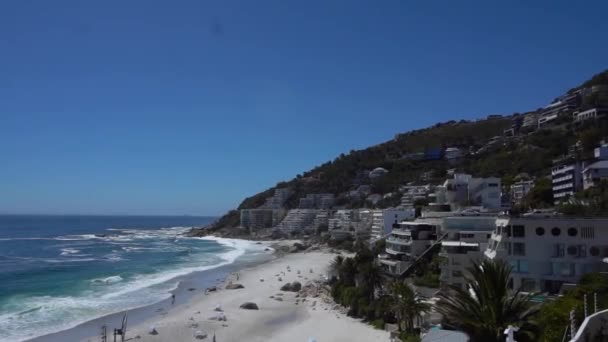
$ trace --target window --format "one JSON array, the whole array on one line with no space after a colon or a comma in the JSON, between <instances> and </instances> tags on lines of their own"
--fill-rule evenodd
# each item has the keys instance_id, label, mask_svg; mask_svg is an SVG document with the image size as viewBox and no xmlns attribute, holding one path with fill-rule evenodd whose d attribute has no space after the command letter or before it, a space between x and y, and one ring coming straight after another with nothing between
<instances>
[{"instance_id":1,"label":"window","mask_svg":"<svg viewBox=\"0 0 608 342\"><path fill-rule=\"evenodd\" d=\"M511 244L510 242L504 242L505 250L506 250L508 255L512 255L512 251Z\"/></svg>"},{"instance_id":2,"label":"window","mask_svg":"<svg viewBox=\"0 0 608 342\"><path fill-rule=\"evenodd\" d=\"M581 230L581 237L589 239L593 239L594 237L594 228L592 227L582 227Z\"/></svg>"},{"instance_id":3,"label":"window","mask_svg":"<svg viewBox=\"0 0 608 342\"><path fill-rule=\"evenodd\" d=\"M507 233L505 234L509 237L511 237L511 226L507 226L503 227L503 235L504 233L505 232Z\"/></svg>"},{"instance_id":4,"label":"window","mask_svg":"<svg viewBox=\"0 0 608 342\"><path fill-rule=\"evenodd\" d=\"M587 250L586 245L578 245L577 248L578 248L577 255L578 257L583 258L587 257Z\"/></svg>"},{"instance_id":5,"label":"window","mask_svg":"<svg viewBox=\"0 0 608 342\"><path fill-rule=\"evenodd\" d=\"M525 237L525 226L521 225L515 225L511 227L513 228L513 237Z\"/></svg>"},{"instance_id":6,"label":"window","mask_svg":"<svg viewBox=\"0 0 608 342\"><path fill-rule=\"evenodd\" d=\"M543 227L537 227L536 230L536 234L539 236L543 236L545 232L545 231Z\"/></svg>"},{"instance_id":7,"label":"window","mask_svg":"<svg viewBox=\"0 0 608 342\"><path fill-rule=\"evenodd\" d=\"M555 244L553 250L553 257L564 257L565 255L565 245L563 244Z\"/></svg>"},{"instance_id":8,"label":"window","mask_svg":"<svg viewBox=\"0 0 608 342\"><path fill-rule=\"evenodd\" d=\"M572 227L570 228L568 228L567 232L570 237L574 237L577 236L578 232L576 228Z\"/></svg>"},{"instance_id":9,"label":"window","mask_svg":"<svg viewBox=\"0 0 608 342\"><path fill-rule=\"evenodd\" d=\"M551 231L552 235L554 236L558 236L562 233L561 232L560 228L556 227L554 227Z\"/></svg>"},{"instance_id":10,"label":"window","mask_svg":"<svg viewBox=\"0 0 608 342\"><path fill-rule=\"evenodd\" d=\"M513 255L520 256L524 256L526 255L525 248L525 243L513 243Z\"/></svg>"},{"instance_id":11,"label":"window","mask_svg":"<svg viewBox=\"0 0 608 342\"><path fill-rule=\"evenodd\" d=\"M534 279L526 278L522 278L521 283L521 290L526 292L530 292L535 290L536 286L536 282Z\"/></svg>"},{"instance_id":12,"label":"window","mask_svg":"<svg viewBox=\"0 0 608 342\"><path fill-rule=\"evenodd\" d=\"M600 252L599 248L596 246L592 246L589 250L590 255L595 257L599 256Z\"/></svg>"},{"instance_id":13,"label":"window","mask_svg":"<svg viewBox=\"0 0 608 342\"><path fill-rule=\"evenodd\" d=\"M528 261L524 260L519 260L518 263L518 272L521 273L528 273L529 271L529 265Z\"/></svg>"},{"instance_id":14,"label":"window","mask_svg":"<svg viewBox=\"0 0 608 342\"><path fill-rule=\"evenodd\" d=\"M568 255L572 256L576 256L578 252L578 250L577 246L571 245L570 247L569 245L567 249Z\"/></svg>"}]
</instances>

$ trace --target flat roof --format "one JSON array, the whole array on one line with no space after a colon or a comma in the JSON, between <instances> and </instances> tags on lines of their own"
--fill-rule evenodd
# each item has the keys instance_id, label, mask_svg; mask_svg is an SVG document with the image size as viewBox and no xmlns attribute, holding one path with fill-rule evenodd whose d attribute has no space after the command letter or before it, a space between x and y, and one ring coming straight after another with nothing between
<instances>
[{"instance_id":1,"label":"flat roof","mask_svg":"<svg viewBox=\"0 0 608 342\"><path fill-rule=\"evenodd\" d=\"M479 243L472 243L460 241L443 241L442 244L442 246L456 247L478 247L479 245Z\"/></svg>"}]
</instances>

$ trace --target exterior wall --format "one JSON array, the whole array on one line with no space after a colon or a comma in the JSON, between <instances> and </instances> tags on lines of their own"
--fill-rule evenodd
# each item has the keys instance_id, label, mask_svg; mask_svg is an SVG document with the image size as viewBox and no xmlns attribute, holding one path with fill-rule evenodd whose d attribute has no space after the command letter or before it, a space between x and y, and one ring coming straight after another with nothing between
<instances>
[{"instance_id":1,"label":"exterior wall","mask_svg":"<svg viewBox=\"0 0 608 342\"><path fill-rule=\"evenodd\" d=\"M392 230L394 225L395 225L402 221L414 219L415 217L415 209L409 208L388 208L390 209L376 210L372 211L371 239L379 239L389 234Z\"/></svg>"},{"instance_id":2,"label":"exterior wall","mask_svg":"<svg viewBox=\"0 0 608 342\"><path fill-rule=\"evenodd\" d=\"M608 168L586 168L582 175L583 181L583 188L586 189L593 187L597 185L601 179L608 179Z\"/></svg>"},{"instance_id":3,"label":"exterior wall","mask_svg":"<svg viewBox=\"0 0 608 342\"><path fill-rule=\"evenodd\" d=\"M449 285L464 286L464 277L467 273L467 268L471 267L473 262L483 258L483 254L488 245L489 237L495 226L496 216L487 216L483 217L474 216L470 217L446 217L444 220L442 233L447 231L448 235L442 242L442 248L439 255L445 260L441 265L440 283L442 287ZM477 244L477 246L444 246L453 243L460 242L464 244Z\"/></svg>"},{"instance_id":4,"label":"exterior wall","mask_svg":"<svg viewBox=\"0 0 608 342\"><path fill-rule=\"evenodd\" d=\"M576 122L581 122L595 119L605 114L606 110L604 110L596 108L593 108L588 110L580 112L575 112L573 115L575 123Z\"/></svg>"},{"instance_id":5,"label":"exterior wall","mask_svg":"<svg viewBox=\"0 0 608 342\"><path fill-rule=\"evenodd\" d=\"M511 198L513 202L519 204L522 200L527 194L534 186L534 182L532 181L522 181L515 183L510 187L511 193Z\"/></svg>"},{"instance_id":6,"label":"exterior wall","mask_svg":"<svg viewBox=\"0 0 608 342\"><path fill-rule=\"evenodd\" d=\"M245 229L251 232L260 229L272 227L275 222L274 221L275 214L274 210L268 209L244 209L240 211L240 226Z\"/></svg>"},{"instance_id":7,"label":"exterior wall","mask_svg":"<svg viewBox=\"0 0 608 342\"><path fill-rule=\"evenodd\" d=\"M563 164L554 166L551 172L553 189L553 195L555 204L558 204L569 196L573 195L574 193L582 188L581 164L578 162L570 164Z\"/></svg>"},{"instance_id":8,"label":"exterior wall","mask_svg":"<svg viewBox=\"0 0 608 342\"><path fill-rule=\"evenodd\" d=\"M486 258L507 260L512 265L512 276L514 289L521 288L525 291L540 291L557 292L563 283L576 283L584 273L603 271L606 265L601 260L608 255L608 219L582 219L558 217L544 218L517 218L501 217L496 220L496 227L491 236L490 244L485 253Z\"/></svg>"}]
</instances>

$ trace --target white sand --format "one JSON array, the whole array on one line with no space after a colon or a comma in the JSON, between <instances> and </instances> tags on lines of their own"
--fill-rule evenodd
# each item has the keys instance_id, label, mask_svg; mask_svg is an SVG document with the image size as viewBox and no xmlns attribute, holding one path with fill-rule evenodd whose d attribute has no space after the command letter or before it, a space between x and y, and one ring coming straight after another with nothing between
<instances>
[{"instance_id":1,"label":"white sand","mask_svg":"<svg viewBox=\"0 0 608 342\"><path fill-rule=\"evenodd\" d=\"M211 341L214 331L218 342L237 341L247 341L308 342L309 338L313 338L318 342L352 342L389 341L388 333L351 318L336 310L332 310L333 304L325 303L321 297L316 298L308 297L304 303L296 304L296 292L283 292L278 289L287 282L299 281L304 285L312 279L321 279L335 254L322 251L291 254L240 272L238 281L231 279L236 283L244 285L245 289L227 290L222 288L215 292L195 297L188 303L172 309L165 315L160 315L130 329L127 334L127 339L139 335L140 339L132 341L196 341L193 336L195 331L205 331L209 336L202 341ZM225 323L207 319L218 314L213 311L217 304L221 305L227 318ZM259 310L245 310L238 307L245 302L254 302L259 306ZM268 297L283 293L282 303ZM148 334L151 325L158 331L158 335ZM283 281L279 281L275 275L284 272ZM192 323L198 324L197 328L191 328ZM291 272L286 271L289 264ZM301 274L296 274L299 269ZM310 273L311 267L314 273Z\"/></svg>"}]
</instances>

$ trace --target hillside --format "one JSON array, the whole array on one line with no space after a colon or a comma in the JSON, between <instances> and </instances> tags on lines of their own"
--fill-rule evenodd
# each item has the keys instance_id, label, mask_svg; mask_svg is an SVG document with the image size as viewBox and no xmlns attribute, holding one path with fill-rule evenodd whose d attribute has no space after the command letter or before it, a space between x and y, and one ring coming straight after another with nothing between
<instances>
[{"instance_id":1,"label":"hillside","mask_svg":"<svg viewBox=\"0 0 608 342\"><path fill-rule=\"evenodd\" d=\"M450 121L422 129L396 135L394 139L362 150L353 150L301 174L287 182L282 182L271 188L243 200L237 209L248 209L260 207L273 194L275 189L289 187L293 192L285 206L289 209L297 207L298 199L310 193L333 193L336 197L336 206L349 208L366 206L385 207L397 205L400 199L399 186L409 183L420 184L436 184L444 179L449 168L479 176L494 176L502 178L503 185L509 186L517 176L524 173L533 178L547 176L550 172L552 160L568 153L572 146L579 142L577 153L589 154L602 138L608 135L608 125L605 119L583 124L574 125L572 111L608 105L606 92L588 92L582 95L579 103L567 113L560 113L558 118L542 128L533 127L526 130L521 126L525 119L539 115L538 111L505 115L490 115L485 119L474 121ZM608 87L608 71L604 71L565 93L570 94L593 87ZM349 192L356 189L360 185L370 185L372 193L386 195L384 199L375 204L368 203L365 199L349 196ZM239 223L239 212L234 210L221 217L211 228L216 229L237 227ZM457 163L450 164L436 153L443 151L448 147L458 147L465 153ZM367 176L368 172L379 166L389 171L377 181L371 182ZM512 127L512 132L506 131Z\"/></svg>"}]
</instances>

